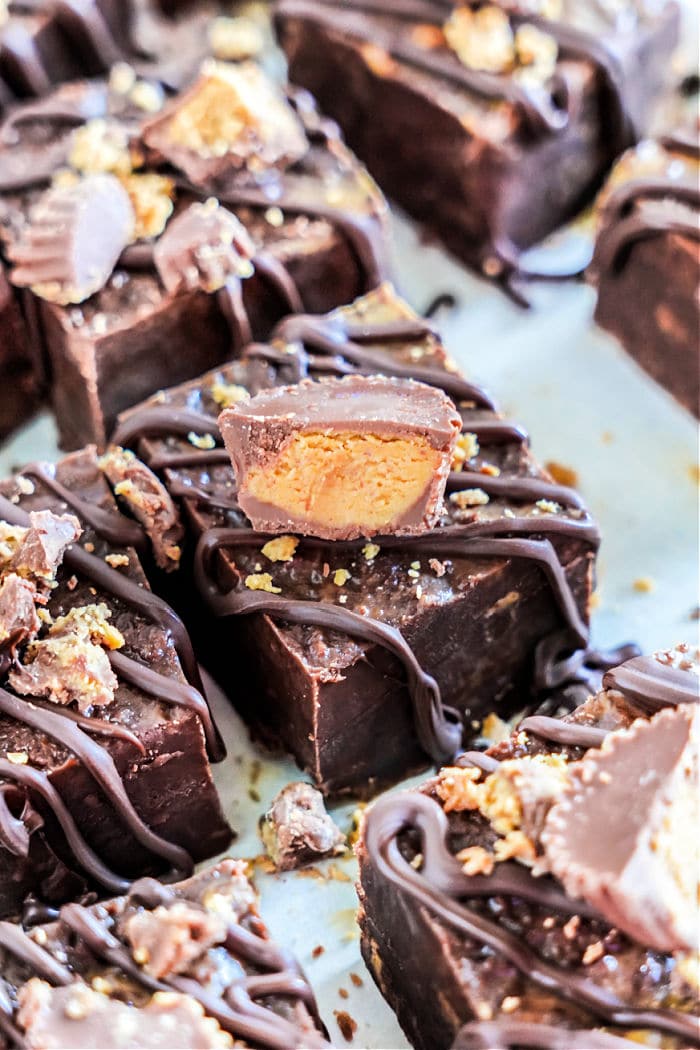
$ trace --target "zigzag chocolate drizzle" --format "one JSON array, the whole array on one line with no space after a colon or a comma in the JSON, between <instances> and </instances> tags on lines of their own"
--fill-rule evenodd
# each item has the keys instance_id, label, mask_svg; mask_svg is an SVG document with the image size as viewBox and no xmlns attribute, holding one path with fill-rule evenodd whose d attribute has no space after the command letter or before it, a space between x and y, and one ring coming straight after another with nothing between
<instances>
[{"instance_id":1,"label":"zigzag chocolate drizzle","mask_svg":"<svg viewBox=\"0 0 700 1050\"><path fill-rule=\"evenodd\" d=\"M47 704L21 700L0 688L0 711L48 735L70 750L98 783L124 823L144 847L174 865L174 877L190 871L193 863L186 851L154 834L139 817L126 794L122 780L109 753L89 738L88 733L125 740L143 754L144 748L139 739L122 725ZM77 571L159 624L172 635L186 673L186 658L188 650L199 682L198 669L184 625L166 603L107 565L102 559L77 547L71 547L64 556L66 566ZM119 652L111 652L108 657L118 677L161 701L192 709L202 724L208 752L213 761L223 759L225 751L204 696L195 687L168 677ZM3 762L0 777L36 790L52 810L78 863L101 884L114 892L123 891L130 883L105 867L88 846L48 777L36 770ZM98 514L53 477L48 467L40 465L26 469L25 474L34 477L85 518L98 533L121 545L127 545L133 538L134 523L122 517L121 533L116 514ZM29 525L29 514L0 494L0 518L16 525ZM6 841L16 833L9 810L0 808L0 839Z\"/></svg>"},{"instance_id":2,"label":"zigzag chocolate drizzle","mask_svg":"<svg viewBox=\"0 0 700 1050\"><path fill-rule=\"evenodd\" d=\"M400 363L379 352L365 348L366 343L403 341L424 338L435 333L429 322L418 318L401 320L384 324L371 323L355 324L338 317L331 320L314 315L298 314L283 319L273 330L271 341L280 340L291 346L298 344L311 347L322 354L343 359L356 366L357 371L372 374L379 372L383 374L414 379L440 388L457 401L468 401L491 411L495 411L495 403L482 388L448 371Z\"/></svg>"},{"instance_id":3,"label":"zigzag chocolate drizzle","mask_svg":"<svg viewBox=\"0 0 700 1050\"><path fill-rule=\"evenodd\" d=\"M18 698L0 687L0 713L45 734L74 754L98 785L132 835L145 849L169 862L172 866L171 875L179 877L192 872L193 861L185 850L154 833L143 821L134 808L126 792L123 781L110 754L82 731L78 724L64 718L45 707L39 708L27 700Z\"/></svg>"},{"instance_id":4,"label":"zigzag chocolate drizzle","mask_svg":"<svg viewBox=\"0 0 700 1050\"><path fill-rule=\"evenodd\" d=\"M16 765L0 757L0 777L24 788L42 799L50 809L64 835L66 842L79 865L85 871L98 883L111 892L124 892L130 884L128 880L117 874L104 864L89 846L67 807L46 774L29 766Z\"/></svg>"},{"instance_id":5,"label":"zigzag chocolate drizzle","mask_svg":"<svg viewBox=\"0 0 700 1050\"><path fill-rule=\"evenodd\" d=\"M566 631L559 631L542 640L536 648L533 678L534 705L530 709L530 714L545 716L572 710L603 689L603 675L628 660L641 655L640 647L633 643L628 643L609 649L579 648Z\"/></svg>"},{"instance_id":6,"label":"zigzag chocolate drizzle","mask_svg":"<svg viewBox=\"0 0 700 1050\"><path fill-rule=\"evenodd\" d=\"M430 798L417 792L404 792L398 795L381 798L367 810L365 828L367 848L370 859L382 877L460 934L490 948L518 969L523 976L553 994L589 1011L606 1022L628 1028L650 1028L688 1040L690 1045L699 1046L697 1018L665 1009L649 1009L626 1003L611 991L599 987L590 979L546 961L502 925L477 913L461 902L471 897L513 896L529 900L546 908L591 918L597 917L585 903L567 897L552 880L530 876L526 869L514 863L524 874L516 876L523 885L507 885L508 876L501 873L506 864L497 865L492 876L466 876L446 845L450 825L440 805ZM422 868L417 872L403 856L398 843L399 834L410 829L418 831L421 838ZM527 887L527 879L539 886Z\"/></svg>"},{"instance_id":7,"label":"zigzag chocolate drizzle","mask_svg":"<svg viewBox=\"0 0 700 1050\"><path fill-rule=\"evenodd\" d=\"M102 559L74 545L66 551L63 561L65 565L88 578L97 585L133 607L146 618L156 623L171 635L185 675L191 684L202 694L203 688L197 662L189 635L182 621L171 607L151 591L143 588L105 563ZM0 494L0 519L14 525L27 527L30 521L28 513Z\"/></svg>"},{"instance_id":8,"label":"zigzag chocolate drizzle","mask_svg":"<svg viewBox=\"0 0 700 1050\"><path fill-rule=\"evenodd\" d=\"M438 685L420 666L413 651L398 630L376 620L325 602L292 600L284 596L238 589L222 593L216 582L213 560L217 550L262 544L268 537L252 530L212 528L203 533L195 550L194 565L195 582L216 616L247 615L262 611L288 621L343 631L348 635L388 649L403 663L413 704L417 735L422 747L438 763L456 754L461 735L458 716L443 706ZM419 536L381 537L384 550L423 552L438 556L524 558L539 564L546 576L560 610L574 636L584 645L587 638L587 628L581 617L565 573L549 539L518 538L518 533L550 533L554 535L584 535L589 542L596 543L597 532L590 522L546 516L542 518L504 518L443 527ZM299 543L322 550L361 549L362 542L344 542L302 538Z\"/></svg>"}]
</instances>

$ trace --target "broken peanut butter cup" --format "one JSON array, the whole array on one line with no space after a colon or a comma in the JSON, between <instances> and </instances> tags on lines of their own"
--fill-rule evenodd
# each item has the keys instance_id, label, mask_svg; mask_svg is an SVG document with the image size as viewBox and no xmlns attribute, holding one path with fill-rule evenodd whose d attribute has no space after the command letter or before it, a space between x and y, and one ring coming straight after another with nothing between
<instances>
[{"instance_id":1,"label":"broken peanut butter cup","mask_svg":"<svg viewBox=\"0 0 700 1050\"><path fill-rule=\"evenodd\" d=\"M72 184L54 186L41 197L32 211L29 224L20 241L12 248L11 257L14 267L11 278L14 285L30 287L41 298L60 304L79 304L105 286L123 250L131 240L134 230L134 212L128 194L117 178L109 174L96 174L84 177Z\"/></svg>"},{"instance_id":2,"label":"broken peanut butter cup","mask_svg":"<svg viewBox=\"0 0 700 1050\"><path fill-rule=\"evenodd\" d=\"M257 530L269 532L295 532L333 540L345 540L381 534L417 534L434 527L439 516L446 482L461 421L452 402L441 390L410 380L377 377L355 376L316 382L310 381L262 393L223 411L218 422L237 475L239 503Z\"/></svg>"},{"instance_id":3,"label":"broken peanut butter cup","mask_svg":"<svg viewBox=\"0 0 700 1050\"><path fill-rule=\"evenodd\" d=\"M550 811L542 838L551 871L560 879L570 896L584 898L611 923L639 942L663 951L698 950L697 902L698 898L698 735L700 716L697 705L683 704L663 711L649 721L637 720L628 729L611 734L599 751L590 751L582 761L571 766L572 785Z\"/></svg>"}]
</instances>

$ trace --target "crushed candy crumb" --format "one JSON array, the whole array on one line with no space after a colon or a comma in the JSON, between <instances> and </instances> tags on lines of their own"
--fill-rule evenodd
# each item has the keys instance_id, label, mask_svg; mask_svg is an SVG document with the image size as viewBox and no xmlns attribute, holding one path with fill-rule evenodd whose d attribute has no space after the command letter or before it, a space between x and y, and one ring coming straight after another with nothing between
<instances>
[{"instance_id":1,"label":"crushed candy crumb","mask_svg":"<svg viewBox=\"0 0 700 1050\"><path fill-rule=\"evenodd\" d=\"M269 541L262 548L261 553L269 560L273 562L287 562L292 560L298 546L299 542L298 538L288 535L284 535Z\"/></svg>"},{"instance_id":2,"label":"crushed candy crumb","mask_svg":"<svg viewBox=\"0 0 700 1050\"><path fill-rule=\"evenodd\" d=\"M247 575L244 581L246 588L255 591L265 591L271 593L281 593L281 588L274 586L272 578L269 573L256 573Z\"/></svg>"}]
</instances>

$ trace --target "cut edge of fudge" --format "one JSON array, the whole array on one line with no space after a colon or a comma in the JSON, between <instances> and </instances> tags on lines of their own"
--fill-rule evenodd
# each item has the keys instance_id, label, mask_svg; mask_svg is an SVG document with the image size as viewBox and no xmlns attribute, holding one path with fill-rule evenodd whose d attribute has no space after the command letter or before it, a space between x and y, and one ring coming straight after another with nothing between
<instances>
[{"instance_id":1,"label":"cut edge of fudge","mask_svg":"<svg viewBox=\"0 0 700 1050\"><path fill-rule=\"evenodd\" d=\"M223 746L205 698L193 647L182 621L170 606L149 589L136 548L145 553L156 525L147 521L145 528L119 511L93 450L88 449L62 459L57 465L34 464L1 485L3 633L0 646L2 728L0 846L3 862L0 877L4 914L20 911L28 894L52 903L100 886L115 893L128 885L129 878L170 867L171 875L190 871L195 860L216 854L229 845L232 833L222 813L208 762L223 758ZM72 526L81 539L58 549L52 532ZM53 577L42 568L42 559L60 558ZM25 563L39 566L37 576Z\"/></svg>"},{"instance_id":2,"label":"cut edge of fudge","mask_svg":"<svg viewBox=\"0 0 700 1050\"><path fill-rule=\"evenodd\" d=\"M50 1037L52 1046L123 1046L126 1039L133 1047L215 1047L248 1046L281 1048L329 1046L312 989L294 956L271 940L258 911L257 895L249 879L247 862L228 858L182 882L168 886L148 877L134 883L126 895L87 907L76 903L65 905L54 922L25 929L0 922L0 956L3 960L3 1010L0 1016L0 1031L13 1043L40 1045Z\"/></svg>"},{"instance_id":3,"label":"cut edge of fudge","mask_svg":"<svg viewBox=\"0 0 700 1050\"><path fill-rule=\"evenodd\" d=\"M486 672L479 683L485 697L470 717L480 719L493 709L495 697L512 693L516 666L520 687L526 689L532 648L542 635L557 634L557 651L585 646L590 565L598 535L576 492L554 484L533 462L523 429L497 415L489 395L460 375L445 354L429 323L419 318L387 286L326 317L293 316L281 322L270 345L251 345L241 360L161 395L125 414L113 437L115 443L130 446L162 477L173 498L183 503L193 556L194 592L208 609L208 629L202 643L203 658L249 719L274 742L292 752L323 790L334 794L351 787L323 768L315 742L310 749L308 737L323 734L323 718L370 694L374 732L390 748L388 723L406 744L390 772L367 769L367 757L352 753L353 741L334 724L333 762L355 767L353 790L375 791L378 784L457 752L462 731L459 718L451 711L454 701L464 704L463 691L453 682L449 700L442 701L434 677L424 669L413 648L409 622L416 610L440 617L448 599L462 602L460 586L451 584L452 559L465 553L464 580L485 580L487 607L510 624L521 597L516 585L532 588L537 618L524 649L500 650L502 663L512 661L496 684ZM288 536L286 552L277 538L250 531L239 509L231 467L216 423L220 409L261 389L313 375L383 372L389 375L410 376L443 389L461 408L465 421L447 484L449 515L438 528L420 536L378 537L377 543L338 543ZM259 671L268 684L256 685L254 710L247 710L245 674L252 675L256 649L269 649L287 670L276 684L269 660ZM449 623L439 618L428 634L449 640ZM374 588L390 579L397 596L383 598ZM297 697L290 708L278 706L288 694ZM242 650L238 659L230 648L237 638ZM258 644L248 635L255 630L263 631ZM241 618L229 631L225 622L231 617ZM358 725L359 709L345 723ZM228 654L218 664L212 650ZM389 611L375 617L384 600ZM500 574L513 571L512 584Z\"/></svg>"},{"instance_id":4,"label":"cut edge of fudge","mask_svg":"<svg viewBox=\"0 0 700 1050\"><path fill-rule=\"evenodd\" d=\"M684 644L648 657L636 657L606 672L602 690L563 719L526 717L508 739L484 752L468 752L418 789L379 799L365 812L359 845L362 952L371 973L415 1047L550 1046L615 1046L613 1035L664 1039L663 1045L684 1047L698 1044L698 976L694 963L697 932L679 893L697 894L697 865L684 853L693 786L697 797L697 723L700 710L699 652ZM417 996L417 965L430 966L440 995ZM605 848L605 800L618 837ZM658 768L645 758L643 775L635 775L636 763L659 744ZM405 957L409 939L416 961ZM567 1030L574 1029L574 1043L565 1042ZM627 805L620 805L619 791L627 792ZM681 728L682 744L673 736Z\"/></svg>"}]
</instances>

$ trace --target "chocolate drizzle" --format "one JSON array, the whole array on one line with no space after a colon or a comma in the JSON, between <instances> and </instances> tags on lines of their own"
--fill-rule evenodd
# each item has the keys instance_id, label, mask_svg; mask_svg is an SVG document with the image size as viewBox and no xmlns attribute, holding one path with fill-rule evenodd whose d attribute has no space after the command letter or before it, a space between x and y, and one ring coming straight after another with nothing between
<instances>
[{"instance_id":1,"label":"chocolate drizzle","mask_svg":"<svg viewBox=\"0 0 700 1050\"><path fill-rule=\"evenodd\" d=\"M313 993L294 963L288 970L285 957L276 948L240 927L230 925L224 944L232 953L238 953L260 968L273 970L271 974L243 978L230 984L220 995L208 990L198 982L188 977L176 975L159 980L150 976L136 963L127 947L89 910L79 904L69 904L60 911L60 922L82 942L94 956L121 971L150 992L176 991L192 997L200 1003L207 1014L216 1019L223 1029L238 1037L273 1050L285 1050L300 1045L302 1034L295 1025L278 1014L254 1002L252 997L276 994L312 1004L312 1014L317 1017ZM149 901L148 879L135 884L136 900L143 897L143 891ZM309 1047L321 1047L327 1045L321 1038L305 1034ZM158 903L164 905L176 898L157 892ZM263 960L255 942L262 942L268 950Z\"/></svg>"},{"instance_id":2,"label":"chocolate drizzle","mask_svg":"<svg viewBox=\"0 0 700 1050\"><path fill-rule=\"evenodd\" d=\"M63 833L66 842L77 862L98 884L113 892L123 892L129 887L129 881L114 872L102 862L89 846L67 807L46 774L29 766L16 765L0 757L0 777L24 788L42 799L51 811Z\"/></svg>"},{"instance_id":3,"label":"chocolate drizzle","mask_svg":"<svg viewBox=\"0 0 700 1050\"><path fill-rule=\"evenodd\" d=\"M458 1033L450 1050L514 1050L518 1048L531 1048L535 1050L621 1050L638 1048L640 1044L614 1036L606 1032L594 1030L574 1030L533 1022L498 1020L471 1023L463 1027Z\"/></svg>"},{"instance_id":4,"label":"chocolate drizzle","mask_svg":"<svg viewBox=\"0 0 700 1050\"><path fill-rule=\"evenodd\" d=\"M620 692L649 716L667 707L673 707L685 703L700 703L700 683L697 676L687 671L663 664L653 657L639 656L605 673L603 680L603 688Z\"/></svg>"},{"instance_id":5,"label":"chocolate drizzle","mask_svg":"<svg viewBox=\"0 0 700 1050\"><path fill-rule=\"evenodd\" d=\"M608 733L601 729L576 723L568 723L559 719L545 716L529 716L519 723L518 729L530 733L550 742L585 748L600 748Z\"/></svg>"},{"instance_id":6,"label":"chocolate drizzle","mask_svg":"<svg viewBox=\"0 0 700 1050\"><path fill-rule=\"evenodd\" d=\"M630 179L610 195L603 209L591 269L594 276L613 275L622 271L631 246L641 241L669 234L677 234L695 240L700 240L700 191L697 186L669 178L650 178Z\"/></svg>"},{"instance_id":7,"label":"chocolate drizzle","mask_svg":"<svg viewBox=\"0 0 700 1050\"><path fill-rule=\"evenodd\" d=\"M366 374L380 374L414 379L442 389L457 402L466 401L491 411L495 410L494 402L482 388L449 371L401 363L363 345L384 342L405 342L411 340L423 340L436 332L428 322L420 319L403 319L385 324L350 324L339 316L329 318L301 314L288 317L281 321L272 332L271 341L280 340L291 346L297 344L333 358L338 357L355 366L356 371ZM305 375L312 362L306 362Z\"/></svg>"},{"instance_id":8,"label":"chocolate drizzle","mask_svg":"<svg viewBox=\"0 0 700 1050\"><path fill-rule=\"evenodd\" d=\"M412 649L397 629L374 619L326 602L293 600L283 596L235 588L223 593L217 585L214 560L217 551L263 543L268 537L247 529L210 528L200 537L194 557L195 582L216 616L233 616L264 612L286 621L342 631L348 635L386 648L401 660L407 675L409 690L413 704L417 735L422 747L437 763L456 754L461 737L461 728L456 714L442 705L438 684L420 666ZM589 541L595 543L597 534L590 522L546 516L541 518L504 518L447 526L419 536L382 537L382 547L388 551L426 552L434 556L525 558L538 564L546 576L567 626L581 644L585 644L587 632L563 569L550 540L529 538L533 534L549 532L565 536L583 533ZM320 550L361 549L362 543L331 541L305 538L299 541Z\"/></svg>"},{"instance_id":9,"label":"chocolate drizzle","mask_svg":"<svg viewBox=\"0 0 700 1050\"><path fill-rule=\"evenodd\" d=\"M0 687L0 713L45 734L71 752L81 763L98 785L134 838L149 851L170 863L173 868L171 878L191 873L193 863L186 851L156 834L147 827L134 808L126 792L122 779L110 754L83 732L79 725L58 715L44 707L39 708L28 701L16 697Z\"/></svg>"},{"instance_id":10,"label":"chocolate drizzle","mask_svg":"<svg viewBox=\"0 0 700 1050\"><path fill-rule=\"evenodd\" d=\"M119 546L131 546L140 551L144 550L146 543L146 535L139 524L121 514L117 509L107 510L81 498L57 480L54 465L46 463L36 463L22 468L22 474L26 477L36 479L70 508L109 544Z\"/></svg>"},{"instance_id":11,"label":"chocolate drizzle","mask_svg":"<svg viewBox=\"0 0 700 1050\"><path fill-rule=\"evenodd\" d=\"M600 536L576 492L542 478L492 476L471 470L449 474L448 491L475 486L498 498L535 503L541 498L552 500L571 513L507 515L442 526L422 536L382 537L382 550L440 557L523 558L535 563L545 575L566 625L566 637L576 645L586 645L588 632L552 540L580 537L595 550ZM232 616L264 612L286 621L334 629L389 649L403 663L413 704L418 738L426 752L437 762L453 757L459 745L459 728L454 711L443 711L438 685L420 666L411 647L396 628L325 601L294 601L283 596L236 587L225 594L219 590L215 568L217 550L257 546L269 538L244 527L207 529L200 538L194 560L196 583L215 616ZM273 333L274 345L252 344L243 355L281 366L302 362L293 378L303 378L322 361L341 371L345 359L356 368L391 374L395 366L388 353L374 352L364 344L421 341L435 333L427 321L410 318L382 324L348 322L340 317L322 318L303 315L284 319ZM220 440L218 426L212 416L164 404L153 404L125 415L114 436L115 443L138 448L143 437L182 437L192 431ZM149 449L145 452L151 469L227 464L226 450ZM464 426L484 444L527 444L527 433L520 427L502 419L468 419ZM171 495L216 510L240 513L234 487L224 500L196 484L169 477L165 479ZM454 374L423 368L421 377L437 386L459 391L460 398L493 412L494 404L485 392ZM299 542L316 550L359 551L363 543L326 542L307 537ZM321 352L321 358L307 358L304 346ZM416 375L414 369L406 365L406 374Z\"/></svg>"},{"instance_id":12,"label":"chocolate drizzle","mask_svg":"<svg viewBox=\"0 0 700 1050\"><path fill-rule=\"evenodd\" d=\"M69 750L97 783L122 822L141 845L173 866L171 877L190 871L193 863L185 850L153 833L135 811L110 753L87 735L105 736L128 744L144 755L144 745L129 729L120 724L47 704L20 699L0 688L0 713L45 734ZM185 672L194 672L196 683L201 683L191 643L182 622L165 602L114 569L98 557L74 545L63 557L66 565L163 627L173 638ZM120 679L167 704L172 704L193 710L201 722L210 759L223 759L225 750L204 697L196 687L160 673L117 651L109 654L111 664ZM107 868L91 850L55 788L43 772L3 760L0 766L0 778L15 783L38 794L51 809L77 862L100 884L113 891L123 891L130 883ZM79 498L57 480L50 467L39 464L26 469L24 474L37 480L82 517L111 544L128 545L140 528L116 512L110 513ZM24 848L25 835L32 830L25 819L16 820L5 803L0 809L0 841L7 847ZM20 507L0 495L0 517L13 525L28 526L30 516Z\"/></svg>"},{"instance_id":13,"label":"chocolate drizzle","mask_svg":"<svg viewBox=\"0 0 700 1050\"><path fill-rule=\"evenodd\" d=\"M641 654L641 650L636 644L628 643L606 650L591 648L579 648L566 631L559 631L542 640L536 648L533 678L533 693L535 701L530 713L545 716L571 711L603 688L603 677L606 672Z\"/></svg>"},{"instance_id":14,"label":"chocolate drizzle","mask_svg":"<svg viewBox=\"0 0 700 1050\"><path fill-rule=\"evenodd\" d=\"M666 1009L649 1009L626 1003L611 991L599 987L589 978L546 961L504 926L478 913L462 902L465 898L508 896L532 901L548 909L581 916L596 917L584 903L566 896L552 879L531 877L527 870L516 864L522 885L507 885L508 875L502 872L509 864L497 864L492 876L466 876L446 845L449 828L448 820L439 804L416 791L377 800L367 811L365 829L368 854L378 873L402 893L427 909L437 918L465 937L490 948L514 966L526 978L558 997L585 1009L608 1023L630 1028L650 1028L688 1040L690 1045L698 1046L697 1018ZM409 829L417 831L421 839L422 868L415 870L401 852L398 841L400 834ZM527 879L536 886L526 886Z\"/></svg>"},{"instance_id":15,"label":"chocolate drizzle","mask_svg":"<svg viewBox=\"0 0 700 1050\"><path fill-rule=\"evenodd\" d=\"M41 947L17 925L4 921L0 921L0 948L30 968L36 975L54 985L69 985L73 979L71 972Z\"/></svg>"}]
</instances>

